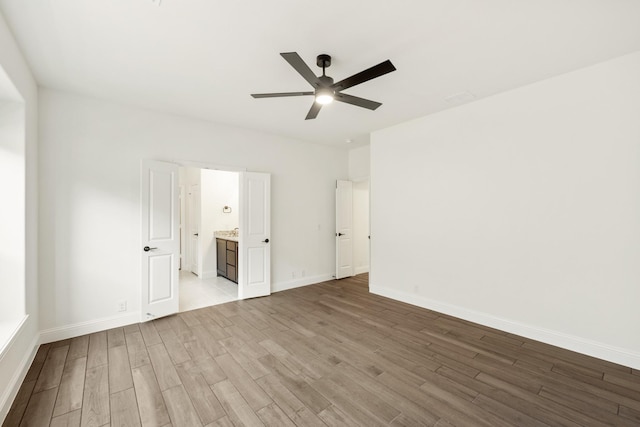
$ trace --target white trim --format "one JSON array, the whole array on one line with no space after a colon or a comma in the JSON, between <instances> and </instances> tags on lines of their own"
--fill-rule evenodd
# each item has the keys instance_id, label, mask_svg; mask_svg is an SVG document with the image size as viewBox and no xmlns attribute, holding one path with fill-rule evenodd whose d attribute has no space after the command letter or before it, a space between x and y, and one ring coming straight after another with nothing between
<instances>
[{"instance_id":1,"label":"white trim","mask_svg":"<svg viewBox=\"0 0 640 427\"><path fill-rule=\"evenodd\" d=\"M23 357L21 362L15 371L13 376L5 388L0 399L0 423L4 423L4 422L24 380L31 365L34 359L39 346L40 334L36 333L32 340L27 354ZM8 351L10 347L9 345L6 349ZM23 322L21 326L25 323Z\"/></svg>"},{"instance_id":2,"label":"white trim","mask_svg":"<svg viewBox=\"0 0 640 427\"><path fill-rule=\"evenodd\" d=\"M272 283L271 290L273 293L291 289L310 285L327 281L335 279L333 274L325 274L321 275L306 277L290 281L277 283Z\"/></svg>"},{"instance_id":3,"label":"white trim","mask_svg":"<svg viewBox=\"0 0 640 427\"><path fill-rule=\"evenodd\" d=\"M23 326L26 322L29 316L28 314L22 317L19 321L15 323L15 327L12 332L8 336L8 338L4 342L0 348L0 363L1 363L5 355L10 349Z\"/></svg>"},{"instance_id":4,"label":"white trim","mask_svg":"<svg viewBox=\"0 0 640 427\"><path fill-rule=\"evenodd\" d=\"M365 265L363 266L358 266L357 268L356 266L354 271L355 275L366 273L370 272L369 271L369 265Z\"/></svg>"},{"instance_id":5,"label":"white trim","mask_svg":"<svg viewBox=\"0 0 640 427\"><path fill-rule=\"evenodd\" d=\"M382 296L463 319L469 321L494 328L570 350L636 369L640 369L640 353L627 349L617 347L552 330L537 327L525 324L464 308L399 291L386 287L370 284L370 292Z\"/></svg>"},{"instance_id":6,"label":"white trim","mask_svg":"<svg viewBox=\"0 0 640 427\"><path fill-rule=\"evenodd\" d=\"M71 338L127 325L140 322L140 312L136 311L120 315L98 319L44 330L40 332L40 343L43 344Z\"/></svg>"}]
</instances>

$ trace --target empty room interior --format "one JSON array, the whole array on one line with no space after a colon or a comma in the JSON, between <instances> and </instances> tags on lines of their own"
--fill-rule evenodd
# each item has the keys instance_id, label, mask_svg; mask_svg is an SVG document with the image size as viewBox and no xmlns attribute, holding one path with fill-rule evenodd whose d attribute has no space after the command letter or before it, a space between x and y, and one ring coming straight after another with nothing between
<instances>
[{"instance_id":1,"label":"empty room interior","mask_svg":"<svg viewBox=\"0 0 640 427\"><path fill-rule=\"evenodd\" d=\"M100 1L0 0L0 326L0 425L5 426L559 426L640 426L640 2L627 0L485 1L278 1L112 0Z\"/></svg>"}]
</instances>

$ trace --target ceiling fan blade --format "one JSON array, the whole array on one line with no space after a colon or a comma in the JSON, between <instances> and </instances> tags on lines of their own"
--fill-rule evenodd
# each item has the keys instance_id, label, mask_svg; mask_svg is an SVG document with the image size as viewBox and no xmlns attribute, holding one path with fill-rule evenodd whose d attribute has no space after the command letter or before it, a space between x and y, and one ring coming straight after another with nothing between
<instances>
[{"instance_id":1,"label":"ceiling fan blade","mask_svg":"<svg viewBox=\"0 0 640 427\"><path fill-rule=\"evenodd\" d=\"M315 119L317 116L322 106L322 105L314 101L305 119L306 120Z\"/></svg>"},{"instance_id":2,"label":"ceiling fan blade","mask_svg":"<svg viewBox=\"0 0 640 427\"><path fill-rule=\"evenodd\" d=\"M342 93L336 93L334 97L335 100L338 101L373 110L377 109L378 107L382 105L381 103L362 98Z\"/></svg>"},{"instance_id":3,"label":"ceiling fan blade","mask_svg":"<svg viewBox=\"0 0 640 427\"><path fill-rule=\"evenodd\" d=\"M333 84L332 87L337 90L343 90L354 86L378 77L396 70L395 66L391 63L390 59L383 62L370 68L351 76Z\"/></svg>"},{"instance_id":4,"label":"ceiling fan blade","mask_svg":"<svg viewBox=\"0 0 640 427\"><path fill-rule=\"evenodd\" d=\"M250 95L254 98L263 98L282 97L301 96L314 95L314 91L310 91L306 92L298 92L276 93L270 93L256 94L252 94Z\"/></svg>"},{"instance_id":5,"label":"ceiling fan blade","mask_svg":"<svg viewBox=\"0 0 640 427\"><path fill-rule=\"evenodd\" d=\"M309 83L315 88L320 87L320 82L318 78L308 66L296 52L288 52L279 54Z\"/></svg>"}]
</instances>

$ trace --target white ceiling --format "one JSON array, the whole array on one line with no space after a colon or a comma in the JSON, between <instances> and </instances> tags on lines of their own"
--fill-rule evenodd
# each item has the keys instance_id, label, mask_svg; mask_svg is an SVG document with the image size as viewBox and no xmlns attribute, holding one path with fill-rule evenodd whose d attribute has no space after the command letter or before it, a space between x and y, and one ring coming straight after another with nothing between
<instances>
[{"instance_id":1,"label":"white ceiling","mask_svg":"<svg viewBox=\"0 0 640 427\"><path fill-rule=\"evenodd\" d=\"M345 146L346 138L356 141L351 146L367 143L369 132L454 106L449 97L468 92L478 99L640 49L640 1L636 0L371 0L160 0L111 0L0 0L0 7L41 85L187 116L195 117L315 142ZM252 99L249 93L307 91L312 88L280 57L279 52L297 51L313 70L321 74L314 61L318 53L329 53L334 60L327 74L339 80L390 58L398 70L344 92L384 103L376 112L337 102L323 108L316 120L304 121L313 98Z\"/></svg>"}]
</instances>

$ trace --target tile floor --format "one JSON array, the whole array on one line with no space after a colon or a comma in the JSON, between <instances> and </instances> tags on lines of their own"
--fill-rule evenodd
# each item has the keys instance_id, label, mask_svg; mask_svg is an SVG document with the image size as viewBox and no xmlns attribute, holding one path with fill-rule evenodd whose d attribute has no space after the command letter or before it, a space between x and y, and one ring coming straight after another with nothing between
<instances>
[{"instance_id":1,"label":"tile floor","mask_svg":"<svg viewBox=\"0 0 640 427\"><path fill-rule=\"evenodd\" d=\"M181 270L179 274L179 311L182 312L233 301L237 300L237 284L234 283L222 277L216 277L208 279L201 279L196 275L190 272Z\"/></svg>"}]
</instances>

